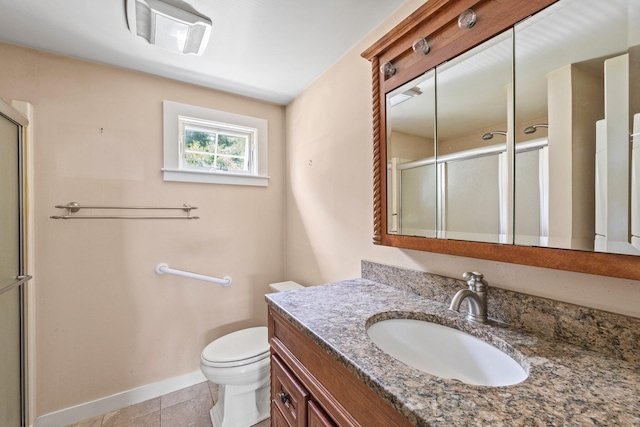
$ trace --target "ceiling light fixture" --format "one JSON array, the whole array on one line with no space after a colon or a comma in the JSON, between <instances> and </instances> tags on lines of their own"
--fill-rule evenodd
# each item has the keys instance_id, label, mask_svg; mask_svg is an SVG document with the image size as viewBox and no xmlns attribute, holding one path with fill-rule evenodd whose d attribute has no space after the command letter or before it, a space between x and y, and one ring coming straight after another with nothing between
<instances>
[{"instance_id":1,"label":"ceiling light fixture","mask_svg":"<svg viewBox=\"0 0 640 427\"><path fill-rule=\"evenodd\" d=\"M198 12L186 3L180 0L126 0L127 18L129 28L132 33L145 39L151 44L179 53L188 54L202 55L207 45L211 31L211 20Z\"/></svg>"},{"instance_id":2,"label":"ceiling light fixture","mask_svg":"<svg viewBox=\"0 0 640 427\"><path fill-rule=\"evenodd\" d=\"M392 107L401 103L411 98L423 94L419 87L415 86L393 96L389 100L390 104Z\"/></svg>"}]
</instances>

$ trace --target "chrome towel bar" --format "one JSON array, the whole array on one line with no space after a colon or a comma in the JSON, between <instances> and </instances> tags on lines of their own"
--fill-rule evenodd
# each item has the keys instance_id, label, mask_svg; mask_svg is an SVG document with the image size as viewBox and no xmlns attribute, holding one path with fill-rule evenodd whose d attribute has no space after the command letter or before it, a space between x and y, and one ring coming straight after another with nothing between
<instances>
[{"instance_id":1,"label":"chrome towel bar","mask_svg":"<svg viewBox=\"0 0 640 427\"><path fill-rule=\"evenodd\" d=\"M156 273L161 275L164 274L169 274L210 282L219 284L226 287L231 285L232 281L231 277L227 276L220 278L204 275L176 269L170 268L167 264L163 263L159 263L155 269Z\"/></svg>"},{"instance_id":2,"label":"chrome towel bar","mask_svg":"<svg viewBox=\"0 0 640 427\"><path fill-rule=\"evenodd\" d=\"M61 216L50 216L51 219L65 219L63 220L72 219L188 219L188 220L201 218L197 216L136 216L132 215L126 216L104 216L82 215L63 215Z\"/></svg>"},{"instance_id":3,"label":"chrome towel bar","mask_svg":"<svg viewBox=\"0 0 640 427\"><path fill-rule=\"evenodd\" d=\"M70 202L65 205L55 205L55 209L67 209L67 215L63 215L49 216L53 219L199 219L199 217L190 215L191 211L199 208L188 204L178 207L163 207L141 206L115 206L87 205L83 206L76 202ZM72 215L82 209L109 210L181 210L186 212L186 216L146 216L124 215Z\"/></svg>"},{"instance_id":4,"label":"chrome towel bar","mask_svg":"<svg viewBox=\"0 0 640 427\"><path fill-rule=\"evenodd\" d=\"M120 209L124 210L133 209L156 210L182 210L188 212L194 209L198 209L198 207L185 204L179 207L156 207L134 206L111 206L91 205L87 205L83 206L76 202L70 202L65 205L56 205L55 208L62 209L66 209L73 213L77 212L81 209Z\"/></svg>"}]
</instances>

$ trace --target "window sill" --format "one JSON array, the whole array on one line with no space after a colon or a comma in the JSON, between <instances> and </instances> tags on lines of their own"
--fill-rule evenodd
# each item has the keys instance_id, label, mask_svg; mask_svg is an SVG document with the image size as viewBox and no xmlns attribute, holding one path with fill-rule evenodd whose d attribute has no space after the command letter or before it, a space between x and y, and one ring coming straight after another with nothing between
<instances>
[{"instance_id":1,"label":"window sill","mask_svg":"<svg viewBox=\"0 0 640 427\"><path fill-rule=\"evenodd\" d=\"M269 176L265 176L242 174L230 172L215 172L192 170L162 168L164 176L164 181L189 182L236 185L259 186L268 187Z\"/></svg>"}]
</instances>

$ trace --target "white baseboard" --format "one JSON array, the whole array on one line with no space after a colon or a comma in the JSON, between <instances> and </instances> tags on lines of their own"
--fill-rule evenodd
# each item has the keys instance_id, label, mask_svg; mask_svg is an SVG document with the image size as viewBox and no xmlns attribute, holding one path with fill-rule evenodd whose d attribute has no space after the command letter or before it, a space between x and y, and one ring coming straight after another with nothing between
<instances>
[{"instance_id":1,"label":"white baseboard","mask_svg":"<svg viewBox=\"0 0 640 427\"><path fill-rule=\"evenodd\" d=\"M34 422L33 427L61 427L66 426L109 412L165 395L172 392L206 381L207 380L200 370L177 377L170 378L156 383L150 384L115 394L37 417Z\"/></svg>"}]
</instances>

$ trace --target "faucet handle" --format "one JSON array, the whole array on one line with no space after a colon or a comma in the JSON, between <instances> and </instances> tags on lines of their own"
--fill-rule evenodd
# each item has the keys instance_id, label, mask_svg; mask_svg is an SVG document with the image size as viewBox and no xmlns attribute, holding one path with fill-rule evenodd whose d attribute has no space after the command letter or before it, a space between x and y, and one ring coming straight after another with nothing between
<instances>
[{"instance_id":1,"label":"faucet handle","mask_svg":"<svg viewBox=\"0 0 640 427\"><path fill-rule=\"evenodd\" d=\"M476 292L480 292L488 290L488 283L484 279L483 274L478 272L463 272L463 278L467 279L467 283L470 289Z\"/></svg>"}]
</instances>

